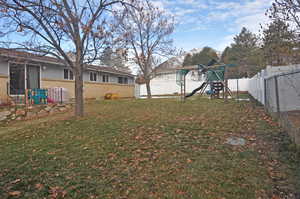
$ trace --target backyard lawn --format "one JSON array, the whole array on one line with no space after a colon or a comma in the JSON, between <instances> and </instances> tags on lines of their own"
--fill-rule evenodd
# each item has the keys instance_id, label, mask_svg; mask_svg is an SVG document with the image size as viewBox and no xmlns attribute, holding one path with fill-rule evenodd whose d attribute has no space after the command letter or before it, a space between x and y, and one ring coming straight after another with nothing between
<instances>
[{"instance_id":1,"label":"backyard lawn","mask_svg":"<svg viewBox=\"0 0 300 199\"><path fill-rule=\"evenodd\" d=\"M27 198L31 199L54 198L131 198L135 199L146 198L188 198L211 199L294 198L293 193L296 188L293 167L282 160L279 147L282 135L277 124L264 114L263 109L255 106L249 102L232 102L225 103L221 100L213 100L194 98L183 104L176 99L126 100L97 102L88 104L86 108L87 113L85 118L79 120L66 116L65 118L41 120L40 122L25 122L10 124L12 126L0 128L0 198ZM226 143L228 138L244 138L247 144L240 146L233 146Z\"/></svg>"}]
</instances>

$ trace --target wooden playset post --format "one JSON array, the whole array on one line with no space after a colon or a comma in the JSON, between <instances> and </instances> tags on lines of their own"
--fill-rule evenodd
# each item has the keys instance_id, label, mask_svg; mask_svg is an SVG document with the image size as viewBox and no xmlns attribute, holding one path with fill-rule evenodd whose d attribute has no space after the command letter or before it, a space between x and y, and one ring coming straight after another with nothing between
<instances>
[{"instance_id":1,"label":"wooden playset post","mask_svg":"<svg viewBox=\"0 0 300 199\"><path fill-rule=\"evenodd\" d=\"M222 98L225 99L225 85L224 87L225 83L223 81L223 87Z\"/></svg>"}]
</instances>

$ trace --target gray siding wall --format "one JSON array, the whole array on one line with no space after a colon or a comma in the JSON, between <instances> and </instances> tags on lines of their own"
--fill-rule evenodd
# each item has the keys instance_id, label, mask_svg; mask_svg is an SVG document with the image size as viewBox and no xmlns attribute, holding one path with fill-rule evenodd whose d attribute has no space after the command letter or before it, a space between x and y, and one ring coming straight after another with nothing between
<instances>
[{"instance_id":1,"label":"gray siding wall","mask_svg":"<svg viewBox=\"0 0 300 199\"><path fill-rule=\"evenodd\" d=\"M130 84L134 84L134 78L130 77L128 80L129 85Z\"/></svg>"},{"instance_id":2,"label":"gray siding wall","mask_svg":"<svg viewBox=\"0 0 300 199\"><path fill-rule=\"evenodd\" d=\"M8 63L6 62L0 61L0 75L3 75L8 76Z\"/></svg>"},{"instance_id":3,"label":"gray siding wall","mask_svg":"<svg viewBox=\"0 0 300 199\"><path fill-rule=\"evenodd\" d=\"M70 69L67 67L62 67L64 66L45 64L40 64L41 68L41 78L57 80L64 80L64 69ZM108 75L109 77L109 83L118 83L118 77L125 77L127 76L112 74L108 73L96 72L97 74L97 82L102 82L103 79L102 78L103 75ZM4 75L8 76L8 62L5 62L0 60L0 75ZM83 80L86 81L90 81L90 71L85 71L87 72L84 72ZM134 83L134 79L132 77L128 77L128 82L129 84L133 84Z\"/></svg>"},{"instance_id":4,"label":"gray siding wall","mask_svg":"<svg viewBox=\"0 0 300 199\"><path fill-rule=\"evenodd\" d=\"M64 69L68 69L67 67L57 66L49 66L43 65L46 67L42 67L42 78L53 79L59 80L63 80L64 78ZM103 75L108 75L109 77L109 83L118 83L118 77L125 77L127 76L121 75L112 74L108 73L96 72L97 74L97 81L95 82L103 82ZM86 81L90 81L90 72L94 72L96 71L85 71L83 75L83 80ZM132 77L127 77L128 79L128 83L133 85L134 81Z\"/></svg>"},{"instance_id":5,"label":"gray siding wall","mask_svg":"<svg viewBox=\"0 0 300 199\"><path fill-rule=\"evenodd\" d=\"M118 83L118 77L120 76L114 75L110 75L110 82L114 83Z\"/></svg>"},{"instance_id":6,"label":"gray siding wall","mask_svg":"<svg viewBox=\"0 0 300 199\"><path fill-rule=\"evenodd\" d=\"M64 69L71 69L66 67L61 66L47 65L43 64L45 65L42 65L42 78L60 80L64 80ZM97 81L95 82L103 82L103 75L108 75L109 77L109 83L118 83L118 77L125 77L127 76L100 72L95 72L97 73ZM85 71L83 75L83 80L86 81L90 81L90 72L94 72L96 71ZM134 84L134 78L130 77L126 77L128 78L128 83L130 84Z\"/></svg>"},{"instance_id":7,"label":"gray siding wall","mask_svg":"<svg viewBox=\"0 0 300 199\"><path fill-rule=\"evenodd\" d=\"M63 80L64 78L64 69L67 69L67 67L60 66L54 65L49 65L43 64L42 67L41 77L43 78L50 79L59 80Z\"/></svg>"}]
</instances>

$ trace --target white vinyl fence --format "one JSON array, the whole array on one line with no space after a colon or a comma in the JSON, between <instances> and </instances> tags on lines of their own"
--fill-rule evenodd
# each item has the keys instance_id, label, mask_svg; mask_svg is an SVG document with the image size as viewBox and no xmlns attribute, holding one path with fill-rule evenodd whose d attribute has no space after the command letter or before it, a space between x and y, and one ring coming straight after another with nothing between
<instances>
[{"instance_id":1,"label":"white vinyl fence","mask_svg":"<svg viewBox=\"0 0 300 199\"><path fill-rule=\"evenodd\" d=\"M250 79L246 78L242 79L229 79L228 85L231 91L247 91L258 101L262 104L265 105L269 112L283 112L296 110L300 110L300 65L291 65L289 66L279 66L273 67L269 66L264 70L263 70ZM166 74L166 75L155 78L151 81L151 89L152 95L172 95L180 93L180 87L176 83L176 74ZM190 93L201 85L204 81L195 81L191 75L188 75L186 81L186 92ZM142 85L137 85L136 90L136 97L147 96L146 85L144 84Z\"/></svg>"},{"instance_id":2,"label":"white vinyl fence","mask_svg":"<svg viewBox=\"0 0 300 199\"><path fill-rule=\"evenodd\" d=\"M228 82L228 86L230 90L234 92L239 91L248 91L249 87L249 80L251 79L247 78L243 78L239 79L229 79Z\"/></svg>"},{"instance_id":3,"label":"white vinyl fence","mask_svg":"<svg viewBox=\"0 0 300 199\"><path fill-rule=\"evenodd\" d=\"M293 142L300 146L300 128L292 121L290 116L299 117L298 115L300 110L300 65L293 65L289 66L275 67L270 67L250 79L249 89L249 93L256 99L264 105L266 110L273 116L275 116L279 119L280 123L283 128L290 136Z\"/></svg>"},{"instance_id":4,"label":"white vinyl fence","mask_svg":"<svg viewBox=\"0 0 300 199\"><path fill-rule=\"evenodd\" d=\"M169 95L180 94L180 86L176 84L176 80L175 78L171 78L169 79L154 79L150 82L151 94L154 95ZM243 79L230 79L228 82L228 86L230 90L234 92L238 90L241 91L248 91L249 83L249 79L245 78ZM186 93L190 93L195 89L199 87L203 82L204 81L196 81L188 79L186 81ZM137 89L136 93L138 92L140 97L141 96L146 96L147 94L146 85L144 84L140 84L142 85L137 85L139 88L135 88Z\"/></svg>"},{"instance_id":5,"label":"white vinyl fence","mask_svg":"<svg viewBox=\"0 0 300 199\"><path fill-rule=\"evenodd\" d=\"M263 71L259 73L249 80L249 93L257 100L262 104L265 105L266 109L271 113L293 111L300 110L300 70L293 66L287 66L286 68L291 70L289 72L285 71L278 71L274 72L274 68L272 72L268 71ZM283 67L273 67L276 68L285 68Z\"/></svg>"},{"instance_id":6,"label":"white vinyl fence","mask_svg":"<svg viewBox=\"0 0 300 199\"><path fill-rule=\"evenodd\" d=\"M249 80L249 85L248 90L249 94L250 94L258 101L262 104L264 105L265 103L265 90L264 88L265 72L264 70L257 74Z\"/></svg>"}]
</instances>

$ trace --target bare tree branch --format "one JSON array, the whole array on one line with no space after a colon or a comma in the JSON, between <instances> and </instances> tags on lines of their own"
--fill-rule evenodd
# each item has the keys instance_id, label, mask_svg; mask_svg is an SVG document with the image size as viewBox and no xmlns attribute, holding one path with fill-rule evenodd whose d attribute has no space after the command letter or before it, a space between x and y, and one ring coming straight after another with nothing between
<instances>
[{"instance_id":1,"label":"bare tree branch","mask_svg":"<svg viewBox=\"0 0 300 199\"><path fill-rule=\"evenodd\" d=\"M134 61L139 67L143 75L143 78L146 80L148 97L151 98L150 82L155 66L154 60L157 58L154 57L170 54L172 47L172 40L168 37L174 32L175 23L173 17L168 15L163 11L156 7L148 0L140 1L134 1L133 5L125 7L124 12L115 15L118 20L121 23L119 27L119 34L123 35L126 39L127 47L132 50L134 57Z\"/></svg>"},{"instance_id":2,"label":"bare tree branch","mask_svg":"<svg viewBox=\"0 0 300 199\"><path fill-rule=\"evenodd\" d=\"M113 16L107 12L114 12L114 5L118 4L126 6L130 5L127 0L88 0L84 1L70 0L0 0L0 26L1 24L0 45L5 46L9 45L13 48L20 50L25 50L43 55L51 55L61 60L74 70L75 74L75 90L76 106L75 110L77 116L83 116L83 70L86 65L100 59L100 55L103 49L110 43L114 43L114 32L116 23L113 23ZM22 36L23 42L10 42L7 40L8 36ZM71 51L75 56L75 61L68 55Z\"/></svg>"}]
</instances>

